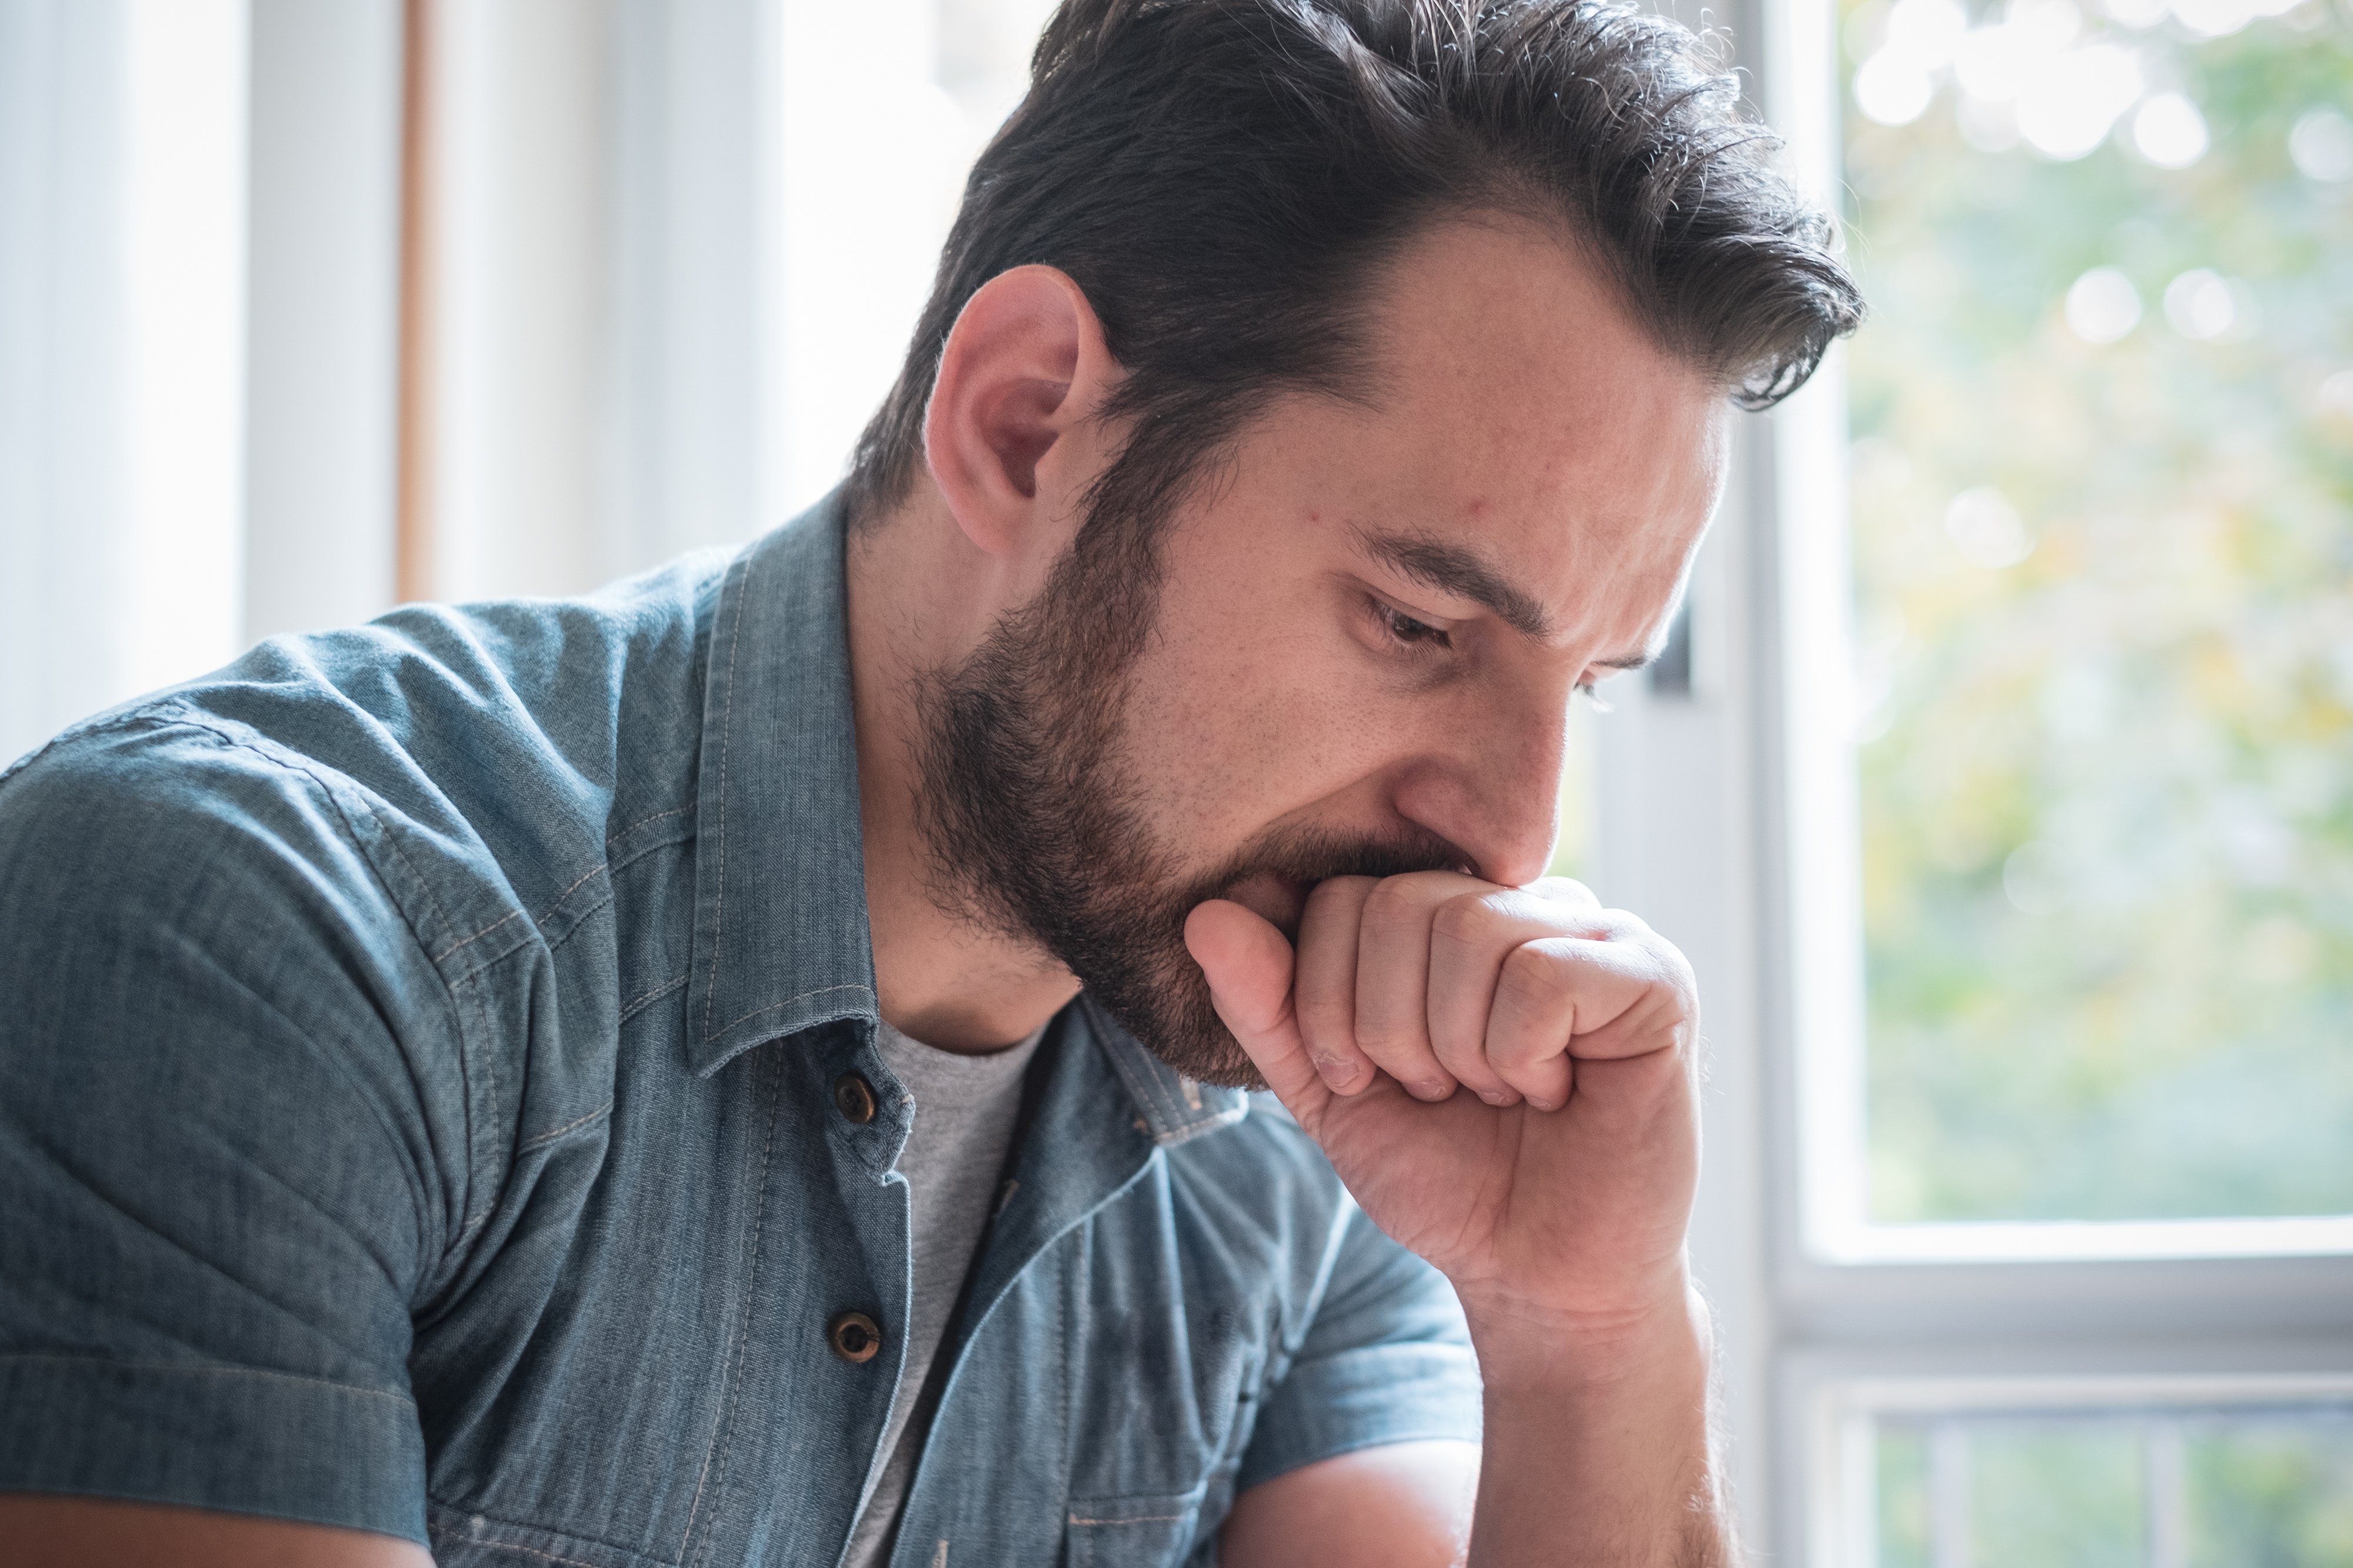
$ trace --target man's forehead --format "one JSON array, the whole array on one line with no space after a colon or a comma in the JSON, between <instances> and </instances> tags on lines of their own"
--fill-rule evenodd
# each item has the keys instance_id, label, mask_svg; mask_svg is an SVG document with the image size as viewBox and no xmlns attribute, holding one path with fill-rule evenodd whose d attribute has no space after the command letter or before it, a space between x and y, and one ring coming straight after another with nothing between
<instances>
[{"instance_id":1,"label":"man's forehead","mask_svg":"<svg viewBox=\"0 0 2353 1568\"><path fill-rule=\"evenodd\" d=\"M1353 411L1390 494L1414 493L1430 525L1451 532L1460 512L1493 530L1573 521L1579 535L1618 554L1639 550L1663 521L1679 535L1695 533L1712 510L1720 465L1726 389L1656 343L1626 307L1620 291L1574 244L1530 221L1437 223L1407 246L1368 299L1367 341L1378 395Z\"/></svg>"}]
</instances>

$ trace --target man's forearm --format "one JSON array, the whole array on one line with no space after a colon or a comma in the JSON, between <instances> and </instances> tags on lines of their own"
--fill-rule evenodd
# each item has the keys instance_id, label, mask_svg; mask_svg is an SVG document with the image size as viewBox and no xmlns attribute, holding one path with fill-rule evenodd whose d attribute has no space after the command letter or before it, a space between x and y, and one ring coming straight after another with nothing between
<instances>
[{"instance_id":1,"label":"man's forearm","mask_svg":"<svg viewBox=\"0 0 2353 1568\"><path fill-rule=\"evenodd\" d=\"M1574 1564L1612 1568L1731 1568L1739 1559L1710 1449L1711 1335L1706 1310L1694 1293L1686 1293L1684 1310L1663 1307L1648 1319L1606 1332L1562 1331L1510 1313L1472 1314L1486 1385L1485 1442L1469 1561L1472 1568Z\"/></svg>"}]
</instances>

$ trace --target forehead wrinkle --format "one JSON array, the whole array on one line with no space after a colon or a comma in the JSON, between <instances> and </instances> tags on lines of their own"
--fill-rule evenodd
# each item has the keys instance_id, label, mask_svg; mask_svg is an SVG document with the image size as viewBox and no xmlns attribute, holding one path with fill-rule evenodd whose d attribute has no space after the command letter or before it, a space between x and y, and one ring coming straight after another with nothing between
<instances>
[{"instance_id":1,"label":"forehead wrinkle","mask_svg":"<svg viewBox=\"0 0 2353 1568\"><path fill-rule=\"evenodd\" d=\"M1411 533L1378 532L1357 527L1352 531L1363 551L1404 574L1439 591L1481 605L1514 629L1537 641L1552 641L1556 632L1550 616L1536 599L1492 568L1474 549Z\"/></svg>"}]
</instances>

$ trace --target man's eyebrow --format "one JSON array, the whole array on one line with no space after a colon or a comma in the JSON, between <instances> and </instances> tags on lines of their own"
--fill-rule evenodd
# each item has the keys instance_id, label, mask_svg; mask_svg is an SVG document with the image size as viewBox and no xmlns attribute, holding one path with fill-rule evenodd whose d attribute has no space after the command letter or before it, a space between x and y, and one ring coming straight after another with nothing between
<instances>
[{"instance_id":1,"label":"man's eyebrow","mask_svg":"<svg viewBox=\"0 0 2353 1568\"><path fill-rule=\"evenodd\" d=\"M1363 550L1405 574L1438 590L1479 604L1508 626L1532 638L1546 641L1554 634L1551 619L1534 597L1502 577L1472 550L1412 534L1383 533L1359 529L1355 533Z\"/></svg>"}]
</instances>

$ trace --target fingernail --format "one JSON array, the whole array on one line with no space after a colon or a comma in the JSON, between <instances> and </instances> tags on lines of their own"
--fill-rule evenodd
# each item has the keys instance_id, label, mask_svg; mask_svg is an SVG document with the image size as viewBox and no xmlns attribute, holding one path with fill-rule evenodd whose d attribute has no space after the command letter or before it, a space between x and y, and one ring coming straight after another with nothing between
<instances>
[{"instance_id":1,"label":"fingernail","mask_svg":"<svg viewBox=\"0 0 2353 1568\"><path fill-rule=\"evenodd\" d=\"M1482 1091L1481 1097L1490 1107L1505 1108L1514 1103L1515 1097L1507 1091L1500 1090Z\"/></svg>"},{"instance_id":2,"label":"fingernail","mask_svg":"<svg viewBox=\"0 0 2353 1568\"><path fill-rule=\"evenodd\" d=\"M1326 1056L1314 1058L1314 1063L1319 1074L1330 1088L1337 1091L1345 1091L1357 1078L1357 1064L1352 1060L1336 1057Z\"/></svg>"},{"instance_id":3,"label":"fingernail","mask_svg":"<svg viewBox=\"0 0 2353 1568\"><path fill-rule=\"evenodd\" d=\"M1451 1087L1434 1080L1424 1080L1410 1086L1410 1090L1417 1098L1429 1101L1440 1100L1450 1097L1452 1091Z\"/></svg>"},{"instance_id":4,"label":"fingernail","mask_svg":"<svg viewBox=\"0 0 2353 1568\"><path fill-rule=\"evenodd\" d=\"M1536 1110L1548 1112L1558 1109L1561 1102L1530 1097L1527 1100L1528 1105Z\"/></svg>"}]
</instances>

